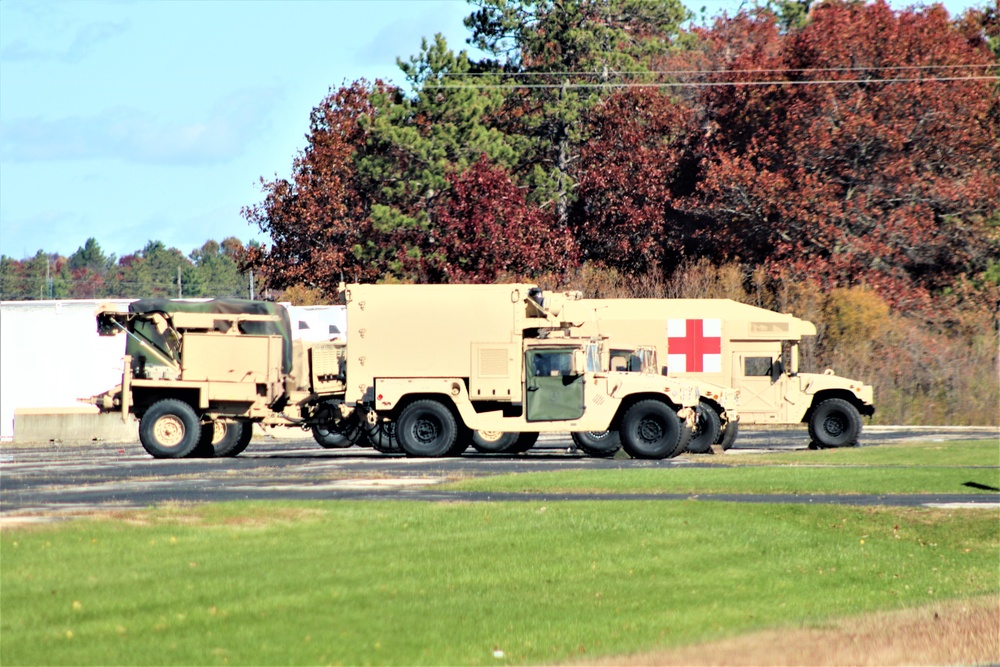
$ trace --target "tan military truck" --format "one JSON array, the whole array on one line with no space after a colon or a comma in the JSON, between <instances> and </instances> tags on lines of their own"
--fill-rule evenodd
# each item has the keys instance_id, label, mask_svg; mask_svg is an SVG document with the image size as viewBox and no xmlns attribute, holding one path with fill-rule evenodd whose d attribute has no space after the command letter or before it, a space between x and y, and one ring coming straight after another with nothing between
<instances>
[{"instance_id":1,"label":"tan military truck","mask_svg":"<svg viewBox=\"0 0 1000 667\"><path fill-rule=\"evenodd\" d=\"M463 451L473 440L473 431L519 433L517 448L529 448L539 433L623 429L623 445L634 457L663 458L682 452L695 420L698 388L690 382L601 369L599 343L572 336L572 324L560 316L561 305L577 297L571 293L549 294L550 307L541 306L542 292L532 285L466 286L352 286L345 288L350 343L292 344L287 313L277 304L220 300L197 302L155 299L132 302L127 312L103 308L97 315L100 334L125 333L128 337L122 384L90 400L103 409L137 416L141 442L158 459L198 455L234 455L247 446L251 423L302 425L324 446L367 444L383 451L403 451L412 456L439 456Z\"/></svg>"},{"instance_id":2,"label":"tan military truck","mask_svg":"<svg viewBox=\"0 0 1000 667\"><path fill-rule=\"evenodd\" d=\"M856 380L841 377L828 369L822 373L808 373L799 371L799 346L803 337L817 334L814 324L796 317L724 299L607 299L578 301L567 306L567 316L583 319L590 315L582 332L608 337L611 348L631 348L639 344L655 345L671 376L729 386L739 391L739 422L745 424L783 424L806 423L813 445L824 448L856 445L862 426L861 415L870 416L874 413L872 386Z\"/></svg>"},{"instance_id":3,"label":"tan military truck","mask_svg":"<svg viewBox=\"0 0 1000 667\"><path fill-rule=\"evenodd\" d=\"M139 439L148 452L159 459L192 456L235 456L250 443L253 423L311 426L318 442L331 437L340 446L347 444L341 434L327 432L326 426L340 417L329 414L340 405L344 386L342 381L343 347L333 343L304 346L292 340L288 312L278 304L238 300L190 301L147 298L131 303L125 312L114 307L99 307L97 314L99 335L127 335L122 382L111 390L87 400L105 411L120 411L124 418L133 413L139 420Z\"/></svg>"},{"instance_id":4,"label":"tan military truck","mask_svg":"<svg viewBox=\"0 0 1000 667\"><path fill-rule=\"evenodd\" d=\"M655 375L608 371L602 368L600 342L575 335L575 323L564 316L565 305L579 298L579 293L547 293L530 284L498 285L350 285L344 289L348 321L345 403L370 424L393 425L399 447L411 456L440 456L466 448L476 431L481 434L524 433L516 448L523 449L541 432L577 432L619 430L625 451L636 458L666 458L683 450L695 420L699 389L694 383Z\"/></svg>"}]
</instances>

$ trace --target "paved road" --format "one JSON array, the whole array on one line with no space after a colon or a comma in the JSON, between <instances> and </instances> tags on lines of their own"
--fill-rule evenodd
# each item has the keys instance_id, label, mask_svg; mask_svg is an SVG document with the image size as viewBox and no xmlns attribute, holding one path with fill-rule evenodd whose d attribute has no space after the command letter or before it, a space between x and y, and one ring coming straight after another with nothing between
<instances>
[{"instance_id":1,"label":"paved road","mask_svg":"<svg viewBox=\"0 0 1000 667\"><path fill-rule=\"evenodd\" d=\"M324 450L307 438L255 440L240 457L224 459L153 460L138 444L51 444L33 447L5 446L0 450L0 525L71 516L102 510L141 508L164 502L204 502L250 499L387 499L493 501L502 500L534 500L555 501L581 498L556 494L516 495L443 492L434 486L443 481L462 477L578 468L595 469L622 469L726 466L734 457L758 452L805 449L808 438L803 429L743 430L735 448L722 455L685 456L663 461L588 458L575 450L567 437L544 436L533 450L522 456L482 455L471 450L461 457L442 459L412 459L399 455L384 455L369 449ZM591 499L711 499L738 502L774 502L921 505L967 503L1000 503L1000 494L971 493L934 496L695 496L683 495L587 496ZM1000 448L1000 429L867 427L863 433L862 446L883 446L906 440L944 441L975 438L996 438Z\"/></svg>"}]
</instances>

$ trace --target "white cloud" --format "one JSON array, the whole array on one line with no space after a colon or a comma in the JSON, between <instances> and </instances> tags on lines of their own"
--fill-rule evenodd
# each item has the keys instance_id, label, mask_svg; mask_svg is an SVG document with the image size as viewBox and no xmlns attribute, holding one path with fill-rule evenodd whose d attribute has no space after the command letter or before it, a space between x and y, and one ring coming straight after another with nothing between
<instances>
[{"instance_id":1,"label":"white cloud","mask_svg":"<svg viewBox=\"0 0 1000 667\"><path fill-rule=\"evenodd\" d=\"M0 161L11 162L98 159L107 158L140 163L182 165L212 164L230 161L243 154L247 146L264 132L281 93L278 88L236 91L220 99L199 119L185 122L161 119L148 112L129 107L118 107L93 116L69 116L55 119L21 118L0 123Z\"/></svg>"}]
</instances>

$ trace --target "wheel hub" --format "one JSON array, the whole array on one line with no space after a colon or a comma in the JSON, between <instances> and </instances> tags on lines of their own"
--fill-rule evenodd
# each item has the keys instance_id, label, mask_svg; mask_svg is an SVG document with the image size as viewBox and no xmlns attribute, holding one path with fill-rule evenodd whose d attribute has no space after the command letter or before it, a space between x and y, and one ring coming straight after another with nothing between
<instances>
[{"instance_id":1,"label":"wheel hub","mask_svg":"<svg viewBox=\"0 0 1000 667\"><path fill-rule=\"evenodd\" d=\"M824 431L831 436L835 437L841 435L847 428L846 422L840 417L836 415L831 415L826 418L823 425Z\"/></svg>"},{"instance_id":2,"label":"wheel hub","mask_svg":"<svg viewBox=\"0 0 1000 667\"><path fill-rule=\"evenodd\" d=\"M164 447L177 447L183 441L185 434L185 427L182 420L176 416L172 415L165 415L156 421L154 428L154 434L158 442Z\"/></svg>"},{"instance_id":3,"label":"wheel hub","mask_svg":"<svg viewBox=\"0 0 1000 667\"><path fill-rule=\"evenodd\" d=\"M645 442L650 443L658 442L663 437L663 429L661 425L658 421L650 419L645 419L639 424L638 433L639 437Z\"/></svg>"},{"instance_id":4,"label":"wheel hub","mask_svg":"<svg viewBox=\"0 0 1000 667\"><path fill-rule=\"evenodd\" d=\"M426 419L421 419L413 426L413 433L416 439L423 443L431 443L438 437L439 433L438 425L434 422Z\"/></svg>"}]
</instances>

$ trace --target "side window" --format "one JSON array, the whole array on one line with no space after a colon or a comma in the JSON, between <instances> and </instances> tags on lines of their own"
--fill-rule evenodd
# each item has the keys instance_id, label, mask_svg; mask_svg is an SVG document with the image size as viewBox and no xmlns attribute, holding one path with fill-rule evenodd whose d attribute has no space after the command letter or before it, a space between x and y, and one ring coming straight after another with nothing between
<instances>
[{"instance_id":1,"label":"side window","mask_svg":"<svg viewBox=\"0 0 1000 667\"><path fill-rule=\"evenodd\" d=\"M571 375L573 367L571 351L539 351L534 354L533 359L533 375L536 377Z\"/></svg>"},{"instance_id":2,"label":"side window","mask_svg":"<svg viewBox=\"0 0 1000 667\"><path fill-rule=\"evenodd\" d=\"M744 361L744 375L750 377L768 377L771 375L772 361L771 357L747 357Z\"/></svg>"}]
</instances>

